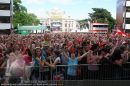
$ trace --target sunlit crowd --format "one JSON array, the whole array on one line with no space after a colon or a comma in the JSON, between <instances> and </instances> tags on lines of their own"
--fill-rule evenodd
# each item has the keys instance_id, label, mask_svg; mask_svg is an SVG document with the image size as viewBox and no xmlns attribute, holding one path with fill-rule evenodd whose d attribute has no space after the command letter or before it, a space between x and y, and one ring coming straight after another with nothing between
<instances>
[{"instance_id":1,"label":"sunlit crowd","mask_svg":"<svg viewBox=\"0 0 130 86\"><path fill-rule=\"evenodd\" d=\"M106 79L104 78L111 79L122 79L123 73L127 74L128 77L129 73L129 72L124 71L124 67L121 65L129 63L130 61L130 42L128 38L119 35L109 34L103 34L71 33L46 33L44 34L38 34L20 35L16 34L6 35L0 35L0 65L1 69L0 70L0 79L3 79L3 83L16 83L21 81L21 77L25 80L55 80L59 79L66 80L76 80L81 79L79 80L88 79ZM108 76L104 75L107 74ZM126 78L129 79L129 77Z\"/></svg>"}]
</instances>

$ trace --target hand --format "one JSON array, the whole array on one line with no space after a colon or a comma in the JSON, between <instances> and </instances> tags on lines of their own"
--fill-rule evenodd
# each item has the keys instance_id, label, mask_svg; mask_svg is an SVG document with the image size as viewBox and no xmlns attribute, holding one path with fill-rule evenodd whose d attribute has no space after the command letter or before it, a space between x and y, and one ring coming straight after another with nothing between
<instances>
[{"instance_id":1,"label":"hand","mask_svg":"<svg viewBox=\"0 0 130 86\"><path fill-rule=\"evenodd\" d=\"M52 64L51 67L51 68L55 69L56 67L56 66Z\"/></svg>"},{"instance_id":2,"label":"hand","mask_svg":"<svg viewBox=\"0 0 130 86\"><path fill-rule=\"evenodd\" d=\"M110 54L108 52L105 56L106 59Z\"/></svg>"},{"instance_id":3,"label":"hand","mask_svg":"<svg viewBox=\"0 0 130 86\"><path fill-rule=\"evenodd\" d=\"M88 53L91 54L94 52L91 50L89 50Z\"/></svg>"},{"instance_id":4,"label":"hand","mask_svg":"<svg viewBox=\"0 0 130 86\"><path fill-rule=\"evenodd\" d=\"M40 58L36 58L36 60L41 61Z\"/></svg>"}]
</instances>

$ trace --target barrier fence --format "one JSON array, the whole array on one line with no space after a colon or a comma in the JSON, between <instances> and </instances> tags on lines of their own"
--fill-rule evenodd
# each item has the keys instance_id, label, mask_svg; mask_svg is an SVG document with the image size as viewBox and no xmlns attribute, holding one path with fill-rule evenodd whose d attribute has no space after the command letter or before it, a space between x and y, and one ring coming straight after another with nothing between
<instances>
[{"instance_id":1,"label":"barrier fence","mask_svg":"<svg viewBox=\"0 0 130 86\"><path fill-rule=\"evenodd\" d=\"M5 74L5 70L6 68L0 70L0 78L1 84L22 84L22 86L28 84L35 84L34 86L37 84L44 86L42 85L44 84L46 86L49 84L52 86L57 86L58 83L58 86L64 86L64 83L67 82L67 83L73 81L77 82L82 81L97 80L130 80L130 63L126 63L128 64L124 64L121 66L116 65L112 64L107 65L95 64L91 64L73 65L57 65L55 69L50 68L46 66L47 67L36 67L26 66L23 71L19 69L17 70L16 74L12 71L10 76L3 75ZM19 71L21 71L20 74L16 75ZM72 86L74 86L73 84Z\"/></svg>"}]
</instances>

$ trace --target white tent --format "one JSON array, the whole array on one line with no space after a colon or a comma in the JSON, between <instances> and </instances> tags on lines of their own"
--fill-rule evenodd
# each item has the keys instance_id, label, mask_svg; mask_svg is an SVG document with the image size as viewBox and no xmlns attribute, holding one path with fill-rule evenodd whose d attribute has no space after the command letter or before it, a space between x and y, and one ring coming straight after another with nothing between
<instances>
[{"instance_id":1,"label":"white tent","mask_svg":"<svg viewBox=\"0 0 130 86\"><path fill-rule=\"evenodd\" d=\"M89 32L88 28L86 28L80 31L81 32Z\"/></svg>"},{"instance_id":2,"label":"white tent","mask_svg":"<svg viewBox=\"0 0 130 86\"><path fill-rule=\"evenodd\" d=\"M70 32L80 32L80 30L78 29L74 29Z\"/></svg>"}]
</instances>

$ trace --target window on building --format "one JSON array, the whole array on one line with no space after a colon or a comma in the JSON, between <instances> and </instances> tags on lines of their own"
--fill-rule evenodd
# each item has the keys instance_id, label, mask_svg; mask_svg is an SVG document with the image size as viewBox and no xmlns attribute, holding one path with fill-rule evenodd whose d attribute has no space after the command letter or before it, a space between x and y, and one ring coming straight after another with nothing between
<instances>
[{"instance_id":1,"label":"window on building","mask_svg":"<svg viewBox=\"0 0 130 86\"><path fill-rule=\"evenodd\" d=\"M70 24L68 24L68 27L70 27Z\"/></svg>"},{"instance_id":2,"label":"window on building","mask_svg":"<svg viewBox=\"0 0 130 86\"><path fill-rule=\"evenodd\" d=\"M130 18L128 18L125 20L126 24L130 24Z\"/></svg>"},{"instance_id":3,"label":"window on building","mask_svg":"<svg viewBox=\"0 0 130 86\"><path fill-rule=\"evenodd\" d=\"M69 21L69 24L71 24L71 21Z\"/></svg>"},{"instance_id":4,"label":"window on building","mask_svg":"<svg viewBox=\"0 0 130 86\"><path fill-rule=\"evenodd\" d=\"M127 7L126 10L126 12L130 12L130 7Z\"/></svg>"},{"instance_id":5,"label":"window on building","mask_svg":"<svg viewBox=\"0 0 130 86\"><path fill-rule=\"evenodd\" d=\"M2 16L0 16L0 22L3 23L10 23L10 17Z\"/></svg>"},{"instance_id":6,"label":"window on building","mask_svg":"<svg viewBox=\"0 0 130 86\"><path fill-rule=\"evenodd\" d=\"M10 4L0 4L0 10L10 10Z\"/></svg>"},{"instance_id":7,"label":"window on building","mask_svg":"<svg viewBox=\"0 0 130 86\"><path fill-rule=\"evenodd\" d=\"M72 26L73 28L73 24L72 22Z\"/></svg>"},{"instance_id":8,"label":"window on building","mask_svg":"<svg viewBox=\"0 0 130 86\"><path fill-rule=\"evenodd\" d=\"M65 27L67 27L67 23L65 23Z\"/></svg>"},{"instance_id":9,"label":"window on building","mask_svg":"<svg viewBox=\"0 0 130 86\"><path fill-rule=\"evenodd\" d=\"M71 25L73 28L73 22L72 20Z\"/></svg>"},{"instance_id":10,"label":"window on building","mask_svg":"<svg viewBox=\"0 0 130 86\"><path fill-rule=\"evenodd\" d=\"M67 32L67 29L64 30Z\"/></svg>"},{"instance_id":11,"label":"window on building","mask_svg":"<svg viewBox=\"0 0 130 86\"><path fill-rule=\"evenodd\" d=\"M105 28L109 26L107 25L94 25L93 27Z\"/></svg>"}]
</instances>

